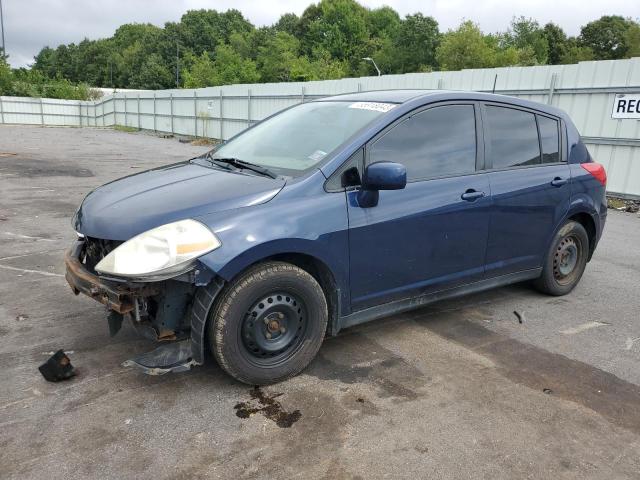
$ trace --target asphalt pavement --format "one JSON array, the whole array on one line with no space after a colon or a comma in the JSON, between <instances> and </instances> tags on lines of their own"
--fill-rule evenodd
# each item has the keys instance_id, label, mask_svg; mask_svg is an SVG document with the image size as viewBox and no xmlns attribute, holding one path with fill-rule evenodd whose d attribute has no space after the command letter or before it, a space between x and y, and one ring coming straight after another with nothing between
<instances>
[{"instance_id":1,"label":"asphalt pavement","mask_svg":"<svg viewBox=\"0 0 640 480\"><path fill-rule=\"evenodd\" d=\"M208 149L146 134L94 129L0 126L0 477L16 479L99 478L238 478L371 479L385 478L492 479L639 479L640 471L640 216L610 210L604 237L580 284L569 296L548 298L522 284L448 301L343 331L338 337L327 339L314 363L298 377L257 391L226 376L214 362L186 373L154 377L120 366L130 356L154 348L127 326L114 338L109 338L105 308L88 298L74 296L65 281L62 255L75 236L69 221L87 191L112 179L188 158ZM60 347L67 351L79 374L67 382L47 383L36 368Z\"/></svg>"}]
</instances>

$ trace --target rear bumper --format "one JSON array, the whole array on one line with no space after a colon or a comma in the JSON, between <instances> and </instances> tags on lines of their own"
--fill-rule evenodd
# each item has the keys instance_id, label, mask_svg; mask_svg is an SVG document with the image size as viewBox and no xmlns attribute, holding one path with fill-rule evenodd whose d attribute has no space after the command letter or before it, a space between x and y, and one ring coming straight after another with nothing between
<instances>
[{"instance_id":1,"label":"rear bumper","mask_svg":"<svg viewBox=\"0 0 640 480\"><path fill-rule=\"evenodd\" d=\"M82 293L105 305L110 309L122 314L130 313L134 309L135 303L135 298L154 295L159 293L157 288L148 284L133 285L129 284L119 284L103 280L98 276L88 271L80 260L84 247L84 241L78 239L65 255L66 272L65 277L75 295Z\"/></svg>"}]
</instances>

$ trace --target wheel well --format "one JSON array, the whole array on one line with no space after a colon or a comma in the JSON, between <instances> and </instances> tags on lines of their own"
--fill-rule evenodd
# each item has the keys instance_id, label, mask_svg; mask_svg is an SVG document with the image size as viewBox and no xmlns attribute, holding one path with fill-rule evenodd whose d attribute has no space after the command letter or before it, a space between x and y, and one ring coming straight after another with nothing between
<instances>
[{"instance_id":1,"label":"wheel well","mask_svg":"<svg viewBox=\"0 0 640 480\"><path fill-rule=\"evenodd\" d=\"M581 224L585 229L587 233L589 241L589 252L587 261L589 261L591 258L595 249L596 237L596 228L595 223L592 217L588 213L582 212L574 215L568 218Z\"/></svg>"},{"instance_id":2,"label":"wheel well","mask_svg":"<svg viewBox=\"0 0 640 480\"><path fill-rule=\"evenodd\" d=\"M339 291L334 277L331 271L324 263L313 256L299 253L281 253L262 259L251 266L268 261L279 261L293 264L309 273L320 285L325 295L327 301L328 311L328 320L327 329L329 335L334 335L339 313Z\"/></svg>"}]
</instances>

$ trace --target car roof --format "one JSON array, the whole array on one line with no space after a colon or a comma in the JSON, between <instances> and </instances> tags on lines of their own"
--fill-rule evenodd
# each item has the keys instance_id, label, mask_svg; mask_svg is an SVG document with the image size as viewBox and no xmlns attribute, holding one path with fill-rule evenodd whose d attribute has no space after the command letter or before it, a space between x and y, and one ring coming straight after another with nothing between
<instances>
[{"instance_id":1,"label":"car roof","mask_svg":"<svg viewBox=\"0 0 640 480\"><path fill-rule=\"evenodd\" d=\"M434 92L429 90L407 89L401 90L378 90L337 95L323 98L317 101L330 101L334 100L347 101L362 101L373 102L396 103L403 103L414 98L422 96Z\"/></svg>"},{"instance_id":2,"label":"car roof","mask_svg":"<svg viewBox=\"0 0 640 480\"><path fill-rule=\"evenodd\" d=\"M398 90L376 90L363 92L349 93L322 98L314 101L348 101L393 103L400 104L411 102L416 104L452 100L464 100L487 101L502 103L529 108L560 117L567 117L564 112L552 106L515 97L497 94L473 91L441 90L411 89L400 89Z\"/></svg>"}]
</instances>

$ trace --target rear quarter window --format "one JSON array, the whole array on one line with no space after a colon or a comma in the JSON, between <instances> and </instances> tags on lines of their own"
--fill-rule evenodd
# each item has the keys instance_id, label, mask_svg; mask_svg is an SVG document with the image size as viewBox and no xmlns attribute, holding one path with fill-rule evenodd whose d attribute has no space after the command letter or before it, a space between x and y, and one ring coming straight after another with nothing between
<instances>
[{"instance_id":1,"label":"rear quarter window","mask_svg":"<svg viewBox=\"0 0 640 480\"><path fill-rule=\"evenodd\" d=\"M542 149L542 163L555 163L560 161L560 147L559 122L555 119L539 115L537 117L540 136L540 141Z\"/></svg>"}]
</instances>

